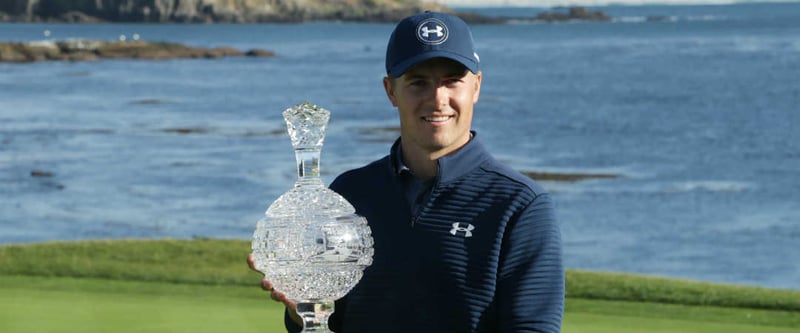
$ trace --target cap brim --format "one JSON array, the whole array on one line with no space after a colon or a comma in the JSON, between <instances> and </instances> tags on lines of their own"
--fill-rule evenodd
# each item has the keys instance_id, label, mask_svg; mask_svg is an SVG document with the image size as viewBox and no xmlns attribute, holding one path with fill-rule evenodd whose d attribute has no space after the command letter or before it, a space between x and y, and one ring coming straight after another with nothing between
<instances>
[{"instance_id":1,"label":"cap brim","mask_svg":"<svg viewBox=\"0 0 800 333\"><path fill-rule=\"evenodd\" d=\"M456 61L460 63L473 73L477 73L479 69L478 63L473 59L467 58L460 55L445 51L428 51L408 59L400 63L389 69L389 73L393 78L397 78L403 75L407 71L416 65L424 61L435 58L447 58Z\"/></svg>"}]
</instances>

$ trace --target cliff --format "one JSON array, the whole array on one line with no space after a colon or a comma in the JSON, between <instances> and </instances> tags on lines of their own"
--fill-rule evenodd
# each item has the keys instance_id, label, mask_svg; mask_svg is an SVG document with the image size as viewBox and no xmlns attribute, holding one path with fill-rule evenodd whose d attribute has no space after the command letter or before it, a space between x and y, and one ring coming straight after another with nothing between
<instances>
[{"instance_id":1,"label":"cliff","mask_svg":"<svg viewBox=\"0 0 800 333\"><path fill-rule=\"evenodd\" d=\"M72 22L95 22L99 21L120 22L168 22L201 23L228 22L238 23L255 22L297 22L319 20L330 20L376 22L396 21L407 15L425 10L452 11L445 7L429 1L417 0L68 0L1 0L0 5L0 21L32 22L49 21Z\"/></svg>"}]
</instances>

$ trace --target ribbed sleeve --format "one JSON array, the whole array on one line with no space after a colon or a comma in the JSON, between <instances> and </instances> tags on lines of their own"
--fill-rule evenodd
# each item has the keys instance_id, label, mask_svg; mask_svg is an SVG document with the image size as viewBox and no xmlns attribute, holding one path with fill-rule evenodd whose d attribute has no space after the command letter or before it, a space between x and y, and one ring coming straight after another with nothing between
<instances>
[{"instance_id":1,"label":"ribbed sleeve","mask_svg":"<svg viewBox=\"0 0 800 333\"><path fill-rule=\"evenodd\" d=\"M561 240L559 228L556 222L550 196L543 194L538 196L507 228L503 243L498 274L497 300L499 305L501 332L560 332L564 302L564 271L561 256Z\"/></svg>"}]
</instances>

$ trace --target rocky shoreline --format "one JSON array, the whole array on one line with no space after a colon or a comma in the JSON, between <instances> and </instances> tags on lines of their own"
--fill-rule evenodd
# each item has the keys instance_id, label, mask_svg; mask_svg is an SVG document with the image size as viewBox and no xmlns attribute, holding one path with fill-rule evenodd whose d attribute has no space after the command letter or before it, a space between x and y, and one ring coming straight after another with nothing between
<instances>
[{"instance_id":1,"label":"rocky shoreline","mask_svg":"<svg viewBox=\"0 0 800 333\"><path fill-rule=\"evenodd\" d=\"M434 1L412 0L354 0L340 1L318 0L136 0L10 0L0 2L0 22L55 22L78 23L116 22L139 23L292 23L314 21L374 22L396 22L408 15L428 10L454 13L470 23L544 22L545 23L580 20L591 21L610 21L610 17L603 12L589 10L584 7L557 7L530 17L493 17L471 12L456 11Z\"/></svg>"},{"instance_id":2,"label":"rocky shoreline","mask_svg":"<svg viewBox=\"0 0 800 333\"><path fill-rule=\"evenodd\" d=\"M327 20L373 22L383 22L396 21L410 14L427 10L450 11L447 7L432 1L410 0L352 0L340 1L318 0L113 0L5 0L0 3L0 21L13 22L66 22L81 23L104 22L157 23L241 23L296 22Z\"/></svg>"},{"instance_id":3,"label":"rocky shoreline","mask_svg":"<svg viewBox=\"0 0 800 333\"><path fill-rule=\"evenodd\" d=\"M244 51L226 47L210 48L193 47L177 43L163 42L133 41L108 41L68 40L58 41L47 40L43 41L23 42L0 42L0 63L5 62L23 63L41 61L86 61L104 59L139 59L156 60L182 58L212 58L248 56L253 57L270 57L275 56L274 52L260 49L255 49Z\"/></svg>"}]
</instances>

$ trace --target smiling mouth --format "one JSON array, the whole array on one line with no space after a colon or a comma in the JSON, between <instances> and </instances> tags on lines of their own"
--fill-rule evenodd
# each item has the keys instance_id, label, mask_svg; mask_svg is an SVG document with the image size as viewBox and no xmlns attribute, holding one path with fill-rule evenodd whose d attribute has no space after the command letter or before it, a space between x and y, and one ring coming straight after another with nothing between
<instances>
[{"instance_id":1,"label":"smiling mouth","mask_svg":"<svg viewBox=\"0 0 800 333\"><path fill-rule=\"evenodd\" d=\"M427 122L434 123L444 122L452 118L452 116L425 116L427 117L422 117L423 120Z\"/></svg>"}]
</instances>

